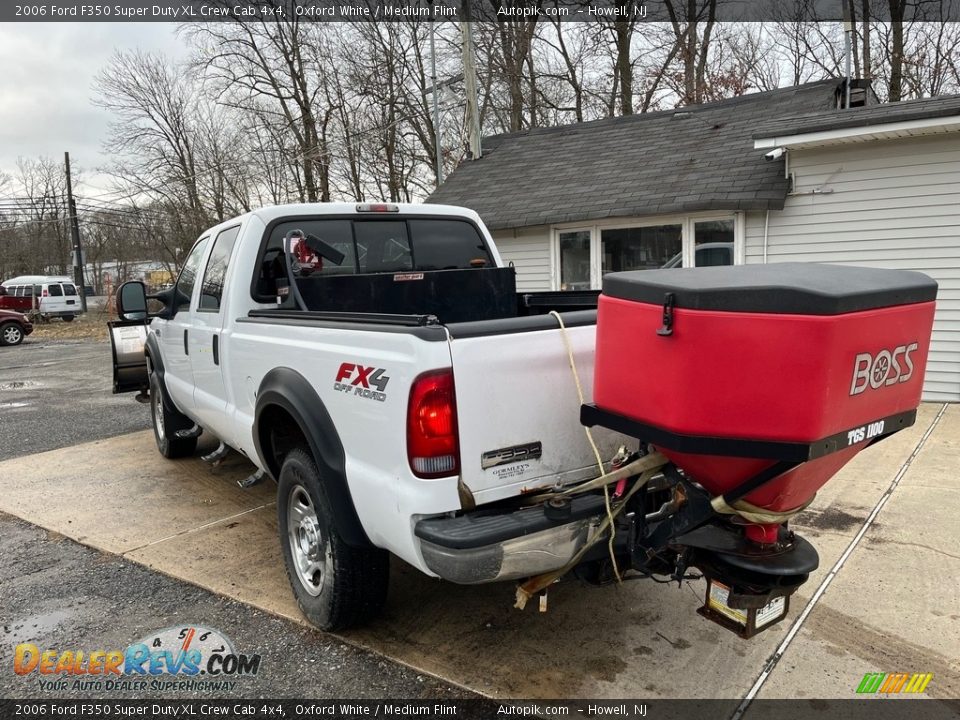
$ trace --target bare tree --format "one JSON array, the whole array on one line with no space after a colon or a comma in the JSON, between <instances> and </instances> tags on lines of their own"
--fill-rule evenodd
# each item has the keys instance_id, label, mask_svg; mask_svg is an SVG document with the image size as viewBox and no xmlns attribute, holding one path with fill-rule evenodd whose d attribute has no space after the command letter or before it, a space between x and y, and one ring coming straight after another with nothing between
<instances>
[{"instance_id":1,"label":"bare tree","mask_svg":"<svg viewBox=\"0 0 960 720\"><path fill-rule=\"evenodd\" d=\"M326 66L323 61L330 55L322 48L332 30L324 23L301 23L295 14L285 13L282 20L241 21L192 25L186 28L186 34L199 49L194 67L204 70L221 89L220 102L243 109L256 100L262 100L261 111L273 115L272 122L282 123L284 130L291 133L296 142L295 158L302 168L304 201L330 201L330 158L326 132L334 109L319 104L322 78L339 70L334 66ZM281 6L282 0L269 0L269 4Z\"/></svg>"},{"instance_id":2,"label":"bare tree","mask_svg":"<svg viewBox=\"0 0 960 720\"><path fill-rule=\"evenodd\" d=\"M717 0L664 0L683 66L683 79L681 104L686 105L702 102L705 88L705 71L711 43L711 38L716 22Z\"/></svg>"},{"instance_id":3,"label":"bare tree","mask_svg":"<svg viewBox=\"0 0 960 720\"><path fill-rule=\"evenodd\" d=\"M16 214L18 237L21 246L19 254L23 271L41 272L48 270L61 274L66 273L69 262L70 245L66 230L66 183L63 165L48 157L30 158L18 158L14 181L24 195Z\"/></svg>"},{"instance_id":4,"label":"bare tree","mask_svg":"<svg viewBox=\"0 0 960 720\"><path fill-rule=\"evenodd\" d=\"M194 234L210 224L211 217L201 199L197 125L200 111L197 87L165 57L139 51L127 52L117 51L107 66L95 79L96 102L114 113L106 148L123 161L114 163L113 173L135 192L160 197L180 211Z\"/></svg>"}]
</instances>

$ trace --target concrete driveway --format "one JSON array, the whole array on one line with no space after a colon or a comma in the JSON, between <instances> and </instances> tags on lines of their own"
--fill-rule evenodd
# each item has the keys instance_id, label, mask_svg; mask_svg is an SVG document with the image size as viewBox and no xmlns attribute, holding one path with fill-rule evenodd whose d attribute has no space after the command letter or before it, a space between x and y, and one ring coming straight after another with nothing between
<instances>
[{"instance_id":1,"label":"concrete driveway","mask_svg":"<svg viewBox=\"0 0 960 720\"><path fill-rule=\"evenodd\" d=\"M822 566L792 600L789 620L746 642L695 614L703 599L703 581L669 586L640 581L598 589L583 588L573 580L550 589L548 613L514 610L512 584L463 588L428 578L395 560L386 615L368 628L342 635L345 640L488 696L523 698L728 698L731 712L750 698L850 698L866 672L931 672L928 698L960 698L960 494L956 493L960 463L960 406L926 404L914 427L864 452L823 489L812 506L793 525L817 546ZM155 450L151 431L141 431L0 462L0 510L85 544L281 616L303 622L287 584L277 540L273 482L242 491L236 484L252 467L236 454L214 470L196 458L167 462Z\"/></svg>"}]
</instances>

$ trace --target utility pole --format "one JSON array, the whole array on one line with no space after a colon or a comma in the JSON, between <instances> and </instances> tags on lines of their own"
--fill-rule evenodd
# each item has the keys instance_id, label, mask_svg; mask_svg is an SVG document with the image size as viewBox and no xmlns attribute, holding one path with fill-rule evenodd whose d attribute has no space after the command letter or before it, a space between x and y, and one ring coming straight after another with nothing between
<instances>
[{"instance_id":1,"label":"utility pole","mask_svg":"<svg viewBox=\"0 0 960 720\"><path fill-rule=\"evenodd\" d=\"M472 22L470 22L470 0L467 0L463 5L466 22L460 22L462 38L462 57L466 96L466 106L470 155L473 160L479 159L482 155L478 101L477 97L476 76L474 65L474 56L472 30Z\"/></svg>"},{"instance_id":2,"label":"utility pole","mask_svg":"<svg viewBox=\"0 0 960 720\"><path fill-rule=\"evenodd\" d=\"M433 87L432 95L435 138L436 172L437 188L443 183L443 168L439 106L439 89L437 85L436 60L435 37L435 21L431 18L430 31L431 75L431 80ZM432 0L430 0L430 5L432 10L433 4Z\"/></svg>"},{"instance_id":3,"label":"utility pole","mask_svg":"<svg viewBox=\"0 0 960 720\"><path fill-rule=\"evenodd\" d=\"M78 293L82 312L87 313L87 308L84 275L84 266L76 206L72 191L72 183L69 152L64 152L65 164L69 221L74 255L74 280Z\"/></svg>"}]
</instances>

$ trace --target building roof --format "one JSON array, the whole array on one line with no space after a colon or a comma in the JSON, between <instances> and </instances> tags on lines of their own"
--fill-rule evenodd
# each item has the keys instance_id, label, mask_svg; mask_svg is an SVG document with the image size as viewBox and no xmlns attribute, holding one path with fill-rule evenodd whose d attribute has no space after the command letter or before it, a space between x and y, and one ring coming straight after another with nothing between
<instances>
[{"instance_id":1,"label":"building roof","mask_svg":"<svg viewBox=\"0 0 960 720\"><path fill-rule=\"evenodd\" d=\"M753 133L754 139L782 137L852 128L869 127L920 120L955 118L960 116L960 95L912 100L817 113L810 113L768 121L757 126Z\"/></svg>"},{"instance_id":2,"label":"building roof","mask_svg":"<svg viewBox=\"0 0 960 720\"><path fill-rule=\"evenodd\" d=\"M564 126L530 130L484 138L482 159L463 162L428 201L465 206L476 210L491 229L608 218L710 210L757 210L782 209L788 189L782 162L769 162L753 147L753 132L757 124L772 117L794 117L802 113L835 107L838 80L832 79L680 109L612 118Z\"/></svg>"}]
</instances>

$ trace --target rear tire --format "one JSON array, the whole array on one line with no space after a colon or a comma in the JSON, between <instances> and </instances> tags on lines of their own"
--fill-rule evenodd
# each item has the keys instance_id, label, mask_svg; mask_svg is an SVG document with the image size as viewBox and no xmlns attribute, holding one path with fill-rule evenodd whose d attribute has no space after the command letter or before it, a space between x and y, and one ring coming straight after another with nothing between
<instances>
[{"instance_id":1,"label":"rear tire","mask_svg":"<svg viewBox=\"0 0 960 720\"><path fill-rule=\"evenodd\" d=\"M389 580L389 553L373 547L354 547L345 543L337 533L326 487L311 455L303 449L297 448L289 452L284 459L279 475L278 490L278 527L286 571L299 607L312 624L326 631L342 630L360 625L379 615L385 605Z\"/></svg>"},{"instance_id":2,"label":"rear tire","mask_svg":"<svg viewBox=\"0 0 960 720\"><path fill-rule=\"evenodd\" d=\"M155 372L150 374L150 397L151 415L154 434L158 450L165 458L176 459L192 455L195 451L197 443L197 438L176 438L175 433L180 430L189 429L193 424L189 418L174 410L168 409L163 401L162 390L159 379Z\"/></svg>"},{"instance_id":3,"label":"rear tire","mask_svg":"<svg viewBox=\"0 0 960 720\"><path fill-rule=\"evenodd\" d=\"M62 318L64 322L71 322L74 320L75 316L73 315L63 315Z\"/></svg>"},{"instance_id":4,"label":"rear tire","mask_svg":"<svg viewBox=\"0 0 960 720\"><path fill-rule=\"evenodd\" d=\"M8 322L0 325L0 345L7 346L19 345L24 339L23 329L15 322Z\"/></svg>"}]
</instances>

